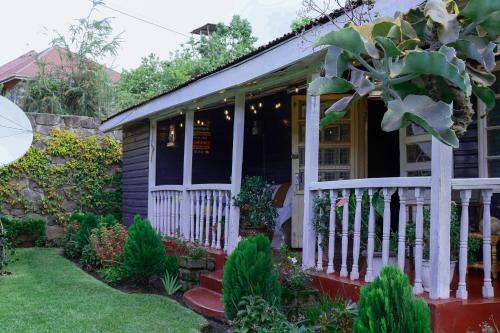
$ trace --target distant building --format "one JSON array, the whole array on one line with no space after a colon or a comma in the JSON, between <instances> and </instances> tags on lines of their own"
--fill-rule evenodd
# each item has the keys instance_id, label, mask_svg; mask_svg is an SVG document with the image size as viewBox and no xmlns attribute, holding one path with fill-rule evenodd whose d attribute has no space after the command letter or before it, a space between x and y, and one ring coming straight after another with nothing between
<instances>
[{"instance_id":1,"label":"distant building","mask_svg":"<svg viewBox=\"0 0 500 333\"><path fill-rule=\"evenodd\" d=\"M56 66L60 66L64 60L64 50L55 46L53 46L39 53L33 50L26 53L15 59L10 61L5 64L0 66L0 77L1 95L8 95L16 103L16 99L23 93L18 91L20 86L18 84L23 81L37 76L39 69L38 62L44 62L49 68L51 65ZM114 70L104 67L109 76L112 81L118 81L120 78L120 74Z\"/></svg>"}]
</instances>

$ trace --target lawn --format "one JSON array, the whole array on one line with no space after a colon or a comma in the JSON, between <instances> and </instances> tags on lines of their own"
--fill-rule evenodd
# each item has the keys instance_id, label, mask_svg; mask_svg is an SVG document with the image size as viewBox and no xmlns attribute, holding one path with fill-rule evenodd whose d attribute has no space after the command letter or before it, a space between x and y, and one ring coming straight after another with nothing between
<instances>
[{"instance_id":1,"label":"lawn","mask_svg":"<svg viewBox=\"0 0 500 333\"><path fill-rule=\"evenodd\" d=\"M141 294L128 294L114 289L95 279L58 254L57 249L34 248L18 250L14 258L20 259L7 267L14 274L0 277L0 332L142 332L198 332L206 323L205 319L167 297Z\"/></svg>"}]
</instances>

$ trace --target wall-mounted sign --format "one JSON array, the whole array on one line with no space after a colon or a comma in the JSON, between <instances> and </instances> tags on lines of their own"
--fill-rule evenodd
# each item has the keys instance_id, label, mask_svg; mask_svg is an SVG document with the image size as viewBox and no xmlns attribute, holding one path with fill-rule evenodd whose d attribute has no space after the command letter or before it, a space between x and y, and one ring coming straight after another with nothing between
<instances>
[{"instance_id":1,"label":"wall-mounted sign","mask_svg":"<svg viewBox=\"0 0 500 333\"><path fill-rule=\"evenodd\" d=\"M208 121L200 121L198 120L195 124L194 128L193 141L193 154L210 154L211 146L211 136L210 125Z\"/></svg>"}]
</instances>

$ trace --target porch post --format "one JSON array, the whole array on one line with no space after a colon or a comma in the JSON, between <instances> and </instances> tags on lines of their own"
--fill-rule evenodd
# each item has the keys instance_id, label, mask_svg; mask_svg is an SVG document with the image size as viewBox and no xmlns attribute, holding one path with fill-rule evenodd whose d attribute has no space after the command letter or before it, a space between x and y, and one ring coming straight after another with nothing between
<instances>
[{"instance_id":1,"label":"porch post","mask_svg":"<svg viewBox=\"0 0 500 333\"><path fill-rule=\"evenodd\" d=\"M185 131L184 150L183 173L183 194L181 206L181 226L180 231L183 238L190 241L190 202L189 193L186 187L192 184L192 176L193 138L194 111L187 111L185 115Z\"/></svg>"},{"instance_id":2,"label":"porch post","mask_svg":"<svg viewBox=\"0 0 500 333\"><path fill-rule=\"evenodd\" d=\"M232 162L231 185L231 196L230 201L235 195L239 194L241 188L242 174L243 151L244 135L245 107L245 94L239 94L235 97L234 116ZM240 209L234 205L231 204L230 209L230 222L228 230L229 234L227 252L230 253L234 250L238 243L239 231Z\"/></svg>"},{"instance_id":3,"label":"porch post","mask_svg":"<svg viewBox=\"0 0 500 333\"><path fill-rule=\"evenodd\" d=\"M153 227L155 227L154 214L154 208L152 190L156 183L156 128L157 122L154 120L150 120L149 147L148 184L148 206L147 217Z\"/></svg>"},{"instance_id":4,"label":"porch post","mask_svg":"<svg viewBox=\"0 0 500 333\"><path fill-rule=\"evenodd\" d=\"M320 104L320 97L310 95L308 90L306 98L306 122L305 145L304 191L304 204L303 227L303 246L302 255L304 269L313 268L315 263L315 234L311 224L315 210L313 206L314 198L312 193L309 189L312 182L318 182L318 162L319 140ZM315 73L312 78L318 75Z\"/></svg>"},{"instance_id":5,"label":"porch post","mask_svg":"<svg viewBox=\"0 0 500 333\"><path fill-rule=\"evenodd\" d=\"M451 186L453 162L452 147L444 144L432 136L431 198L430 243L430 277L431 281L429 298L434 299L445 299L449 298L450 290L450 244L451 194Z\"/></svg>"}]
</instances>

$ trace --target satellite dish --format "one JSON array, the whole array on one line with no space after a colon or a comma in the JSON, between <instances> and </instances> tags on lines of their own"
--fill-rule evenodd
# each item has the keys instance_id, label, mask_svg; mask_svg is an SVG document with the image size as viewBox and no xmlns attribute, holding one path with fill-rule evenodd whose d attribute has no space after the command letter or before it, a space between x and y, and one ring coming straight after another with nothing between
<instances>
[{"instance_id":1,"label":"satellite dish","mask_svg":"<svg viewBox=\"0 0 500 333\"><path fill-rule=\"evenodd\" d=\"M32 143L33 137L33 130L30 121L24 112L15 104L6 98L1 96L0 97L0 167L8 165L14 162L25 155Z\"/></svg>"}]
</instances>

